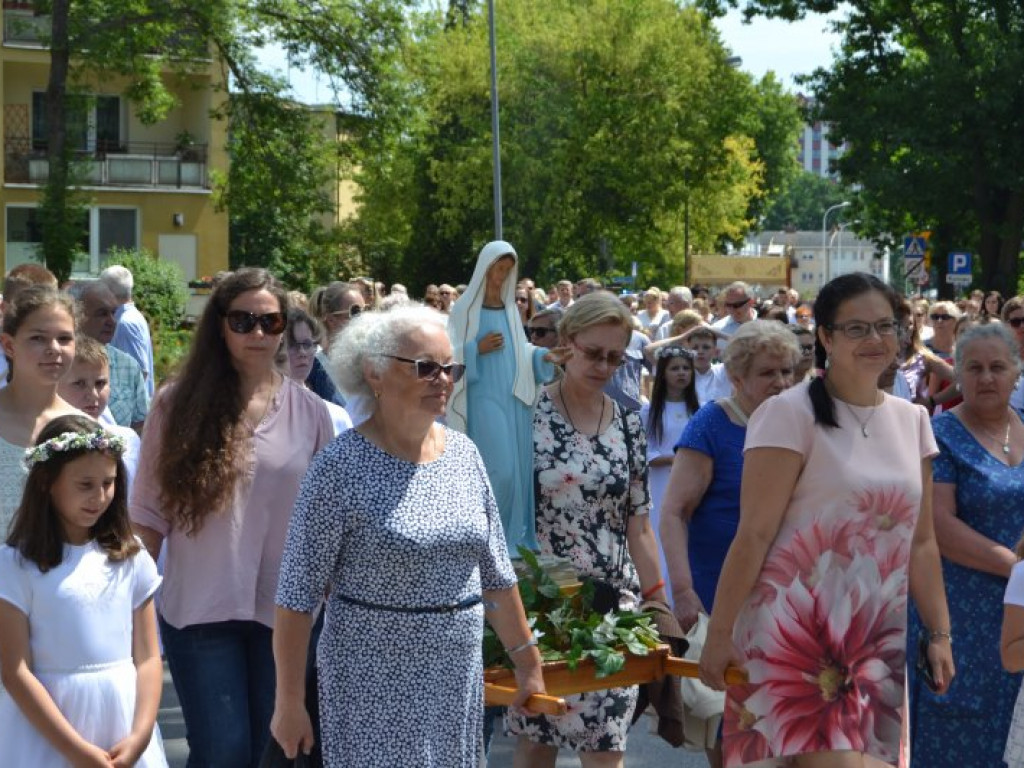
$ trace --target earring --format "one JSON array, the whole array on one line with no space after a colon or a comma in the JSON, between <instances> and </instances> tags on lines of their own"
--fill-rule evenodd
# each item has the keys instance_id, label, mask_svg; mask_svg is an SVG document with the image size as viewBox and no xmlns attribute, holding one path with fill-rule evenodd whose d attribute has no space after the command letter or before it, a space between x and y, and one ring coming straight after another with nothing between
<instances>
[{"instance_id":1,"label":"earring","mask_svg":"<svg viewBox=\"0 0 1024 768\"><path fill-rule=\"evenodd\" d=\"M373 392L375 400L379 400L380 398L380 392L376 391Z\"/></svg>"}]
</instances>

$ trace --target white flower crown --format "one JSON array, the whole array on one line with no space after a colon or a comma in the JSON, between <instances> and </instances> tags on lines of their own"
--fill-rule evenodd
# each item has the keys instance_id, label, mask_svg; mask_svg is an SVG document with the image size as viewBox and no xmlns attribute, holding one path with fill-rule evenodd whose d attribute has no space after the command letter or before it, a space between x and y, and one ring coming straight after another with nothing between
<instances>
[{"instance_id":1,"label":"white flower crown","mask_svg":"<svg viewBox=\"0 0 1024 768\"><path fill-rule=\"evenodd\" d=\"M56 454L77 451L99 451L110 454L119 459L124 453L126 446L125 438L112 434L99 427L92 433L66 432L49 439L26 450L23 463L27 470L31 470L36 464L47 461Z\"/></svg>"}]
</instances>

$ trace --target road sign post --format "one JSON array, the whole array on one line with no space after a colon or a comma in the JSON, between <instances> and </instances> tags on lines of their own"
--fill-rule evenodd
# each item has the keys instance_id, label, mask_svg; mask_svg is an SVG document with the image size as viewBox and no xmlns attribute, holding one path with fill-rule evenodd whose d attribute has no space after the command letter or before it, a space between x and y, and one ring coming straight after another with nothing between
<instances>
[{"instance_id":1,"label":"road sign post","mask_svg":"<svg viewBox=\"0 0 1024 768\"><path fill-rule=\"evenodd\" d=\"M965 287L971 283L973 279L972 272L972 255L970 252L958 251L948 253L947 271L946 282L953 285Z\"/></svg>"}]
</instances>

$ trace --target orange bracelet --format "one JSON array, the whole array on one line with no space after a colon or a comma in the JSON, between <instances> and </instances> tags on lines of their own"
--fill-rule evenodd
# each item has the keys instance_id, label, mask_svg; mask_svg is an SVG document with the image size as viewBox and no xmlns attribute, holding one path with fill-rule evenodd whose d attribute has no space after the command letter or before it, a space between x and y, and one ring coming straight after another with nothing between
<instances>
[{"instance_id":1,"label":"orange bracelet","mask_svg":"<svg viewBox=\"0 0 1024 768\"><path fill-rule=\"evenodd\" d=\"M647 600L655 593L666 586L664 580L661 580L647 590L642 592L642 599Z\"/></svg>"}]
</instances>

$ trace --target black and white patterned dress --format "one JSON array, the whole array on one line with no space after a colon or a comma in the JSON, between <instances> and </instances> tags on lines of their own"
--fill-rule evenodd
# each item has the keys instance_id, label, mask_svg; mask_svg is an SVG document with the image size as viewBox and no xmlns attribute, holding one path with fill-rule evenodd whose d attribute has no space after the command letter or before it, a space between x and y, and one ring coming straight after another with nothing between
<instances>
[{"instance_id":1,"label":"black and white patterned dress","mask_svg":"<svg viewBox=\"0 0 1024 768\"><path fill-rule=\"evenodd\" d=\"M545 392L538 403L534 418L534 459L537 536L542 552L570 560L580 576L611 580L620 590L620 608L627 609L637 606L641 586L625 545L624 531L629 517L650 512L647 482L646 437L639 414L616 405L612 423L599 436L589 436L576 431L555 408L552 400ZM528 717L510 712L506 717L507 731L538 742L580 751L625 751L627 733L638 696L637 686L566 697L570 711L562 717ZM623 427L629 430L630 456Z\"/></svg>"},{"instance_id":2,"label":"black and white patterned dress","mask_svg":"<svg viewBox=\"0 0 1024 768\"><path fill-rule=\"evenodd\" d=\"M457 431L445 429L445 451L433 463L411 464L381 450L354 429L342 434L316 456L302 484L288 532L276 603L291 610L311 613L329 586L331 590L318 655L323 748L327 767L476 768L481 750L483 694L482 659L483 606L448 613L399 613L345 603L344 597L385 606L421 607L454 605L487 589L510 588L516 583L484 465L472 441Z\"/></svg>"}]
</instances>

